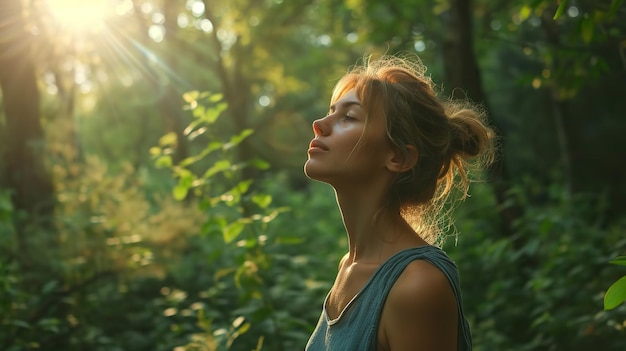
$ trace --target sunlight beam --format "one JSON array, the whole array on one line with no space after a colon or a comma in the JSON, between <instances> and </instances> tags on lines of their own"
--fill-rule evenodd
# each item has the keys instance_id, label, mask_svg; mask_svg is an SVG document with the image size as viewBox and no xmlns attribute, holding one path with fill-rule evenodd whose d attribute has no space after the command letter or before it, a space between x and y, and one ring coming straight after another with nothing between
<instances>
[{"instance_id":1,"label":"sunlight beam","mask_svg":"<svg viewBox=\"0 0 626 351\"><path fill-rule=\"evenodd\" d=\"M102 0L48 0L47 5L48 11L55 21L67 31L75 34L79 34L86 31L99 32L104 26L104 20L114 13L114 9L110 1Z\"/></svg>"}]
</instances>

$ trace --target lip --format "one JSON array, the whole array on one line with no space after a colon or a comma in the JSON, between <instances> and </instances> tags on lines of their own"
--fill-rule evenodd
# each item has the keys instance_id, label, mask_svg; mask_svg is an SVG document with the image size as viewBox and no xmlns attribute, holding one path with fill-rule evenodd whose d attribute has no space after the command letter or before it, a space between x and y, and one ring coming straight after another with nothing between
<instances>
[{"instance_id":1,"label":"lip","mask_svg":"<svg viewBox=\"0 0 626 351\"><path fill-rule=\"evenodd\" d=\"M325 144L318 139L313 139L310 144L309 147L309 151L316 151L314 150L323 151L328 151L329 149Z\"/></svg>"}]
</instances>

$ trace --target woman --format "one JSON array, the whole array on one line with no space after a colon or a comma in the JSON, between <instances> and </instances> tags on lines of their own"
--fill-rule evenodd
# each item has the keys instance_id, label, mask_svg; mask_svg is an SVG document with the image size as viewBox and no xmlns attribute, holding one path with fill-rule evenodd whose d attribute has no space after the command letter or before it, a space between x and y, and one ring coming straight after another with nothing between
<instances>
[{"instance_id":1,"label":"woman","mask_svg":"<svg viewBox=\"0 0 626 351\"><path fill-rule=\"evenodd\" d=\"M320 320L306 347L308 351L331 350L335 351L402 350L471 350L471 338L468 325L463 313L458 274L455 264L435 244L440 242L438 227L442 219L439 214L451 191L460 187L462 198L467 194L469 165L485 165L491 150L493 132L483 123L481 111L466 103L438 100L429 79L424 76L425 68L419 61L386 56L351 69L335 86L328 115L313 122L314 139L310 143L305 171L309 178L327 183L333 187L348 236L349 252L341 259L336 279L324 302Z\"/></svg>"}]
</instances>

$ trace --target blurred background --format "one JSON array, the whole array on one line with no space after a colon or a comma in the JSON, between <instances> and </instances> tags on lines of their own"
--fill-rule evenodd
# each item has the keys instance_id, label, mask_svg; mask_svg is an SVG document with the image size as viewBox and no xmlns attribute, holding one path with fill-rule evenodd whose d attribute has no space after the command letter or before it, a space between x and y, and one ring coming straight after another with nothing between
<instances>
[{"instance_id":1,"label":"blurred background","mask_svg":"<svg viewBox=\"0 0 626 351\"><path fill-rule=\"evenodd\" d=\"M471 197L458 206L443 249L459 264L466 312L473 330L475 350L623 350L626 343L626 307L618 301L605 310L604 297L608 287L626 274L626 267L608 263L626 252L626 135L626 7L621 0L395 0L178 0L1 0L0 15L0 350L302 350L315 324L347 242L331 188L305 179L302 173L313 120L325 114L334 82L364 55L408 53L420 55L443 98L466 97L485 106L501 140L497 162L470 187Z\"/></svg>"}]
</instances>

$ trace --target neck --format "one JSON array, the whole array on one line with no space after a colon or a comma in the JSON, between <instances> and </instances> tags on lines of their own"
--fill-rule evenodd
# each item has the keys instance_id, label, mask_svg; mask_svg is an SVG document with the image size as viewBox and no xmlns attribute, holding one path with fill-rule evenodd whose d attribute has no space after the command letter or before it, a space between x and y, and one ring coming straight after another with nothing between
<instances>
[{"instance_id":1,"label":"neck","mask_svg":"<svg viewBox=\"0 0 626 351\"><path fill-rule=\"evenodd\" d=\"M355 191L339 190L335 189L338 204L341 211L343 222L347 233L349 245L348 263L358 262L379 264L399 250L413 246L418 246L424 243L404 220L397 209L390 208L386 201L386 191L371 191L374 189Z\"/></svg>"}]
</instances>

